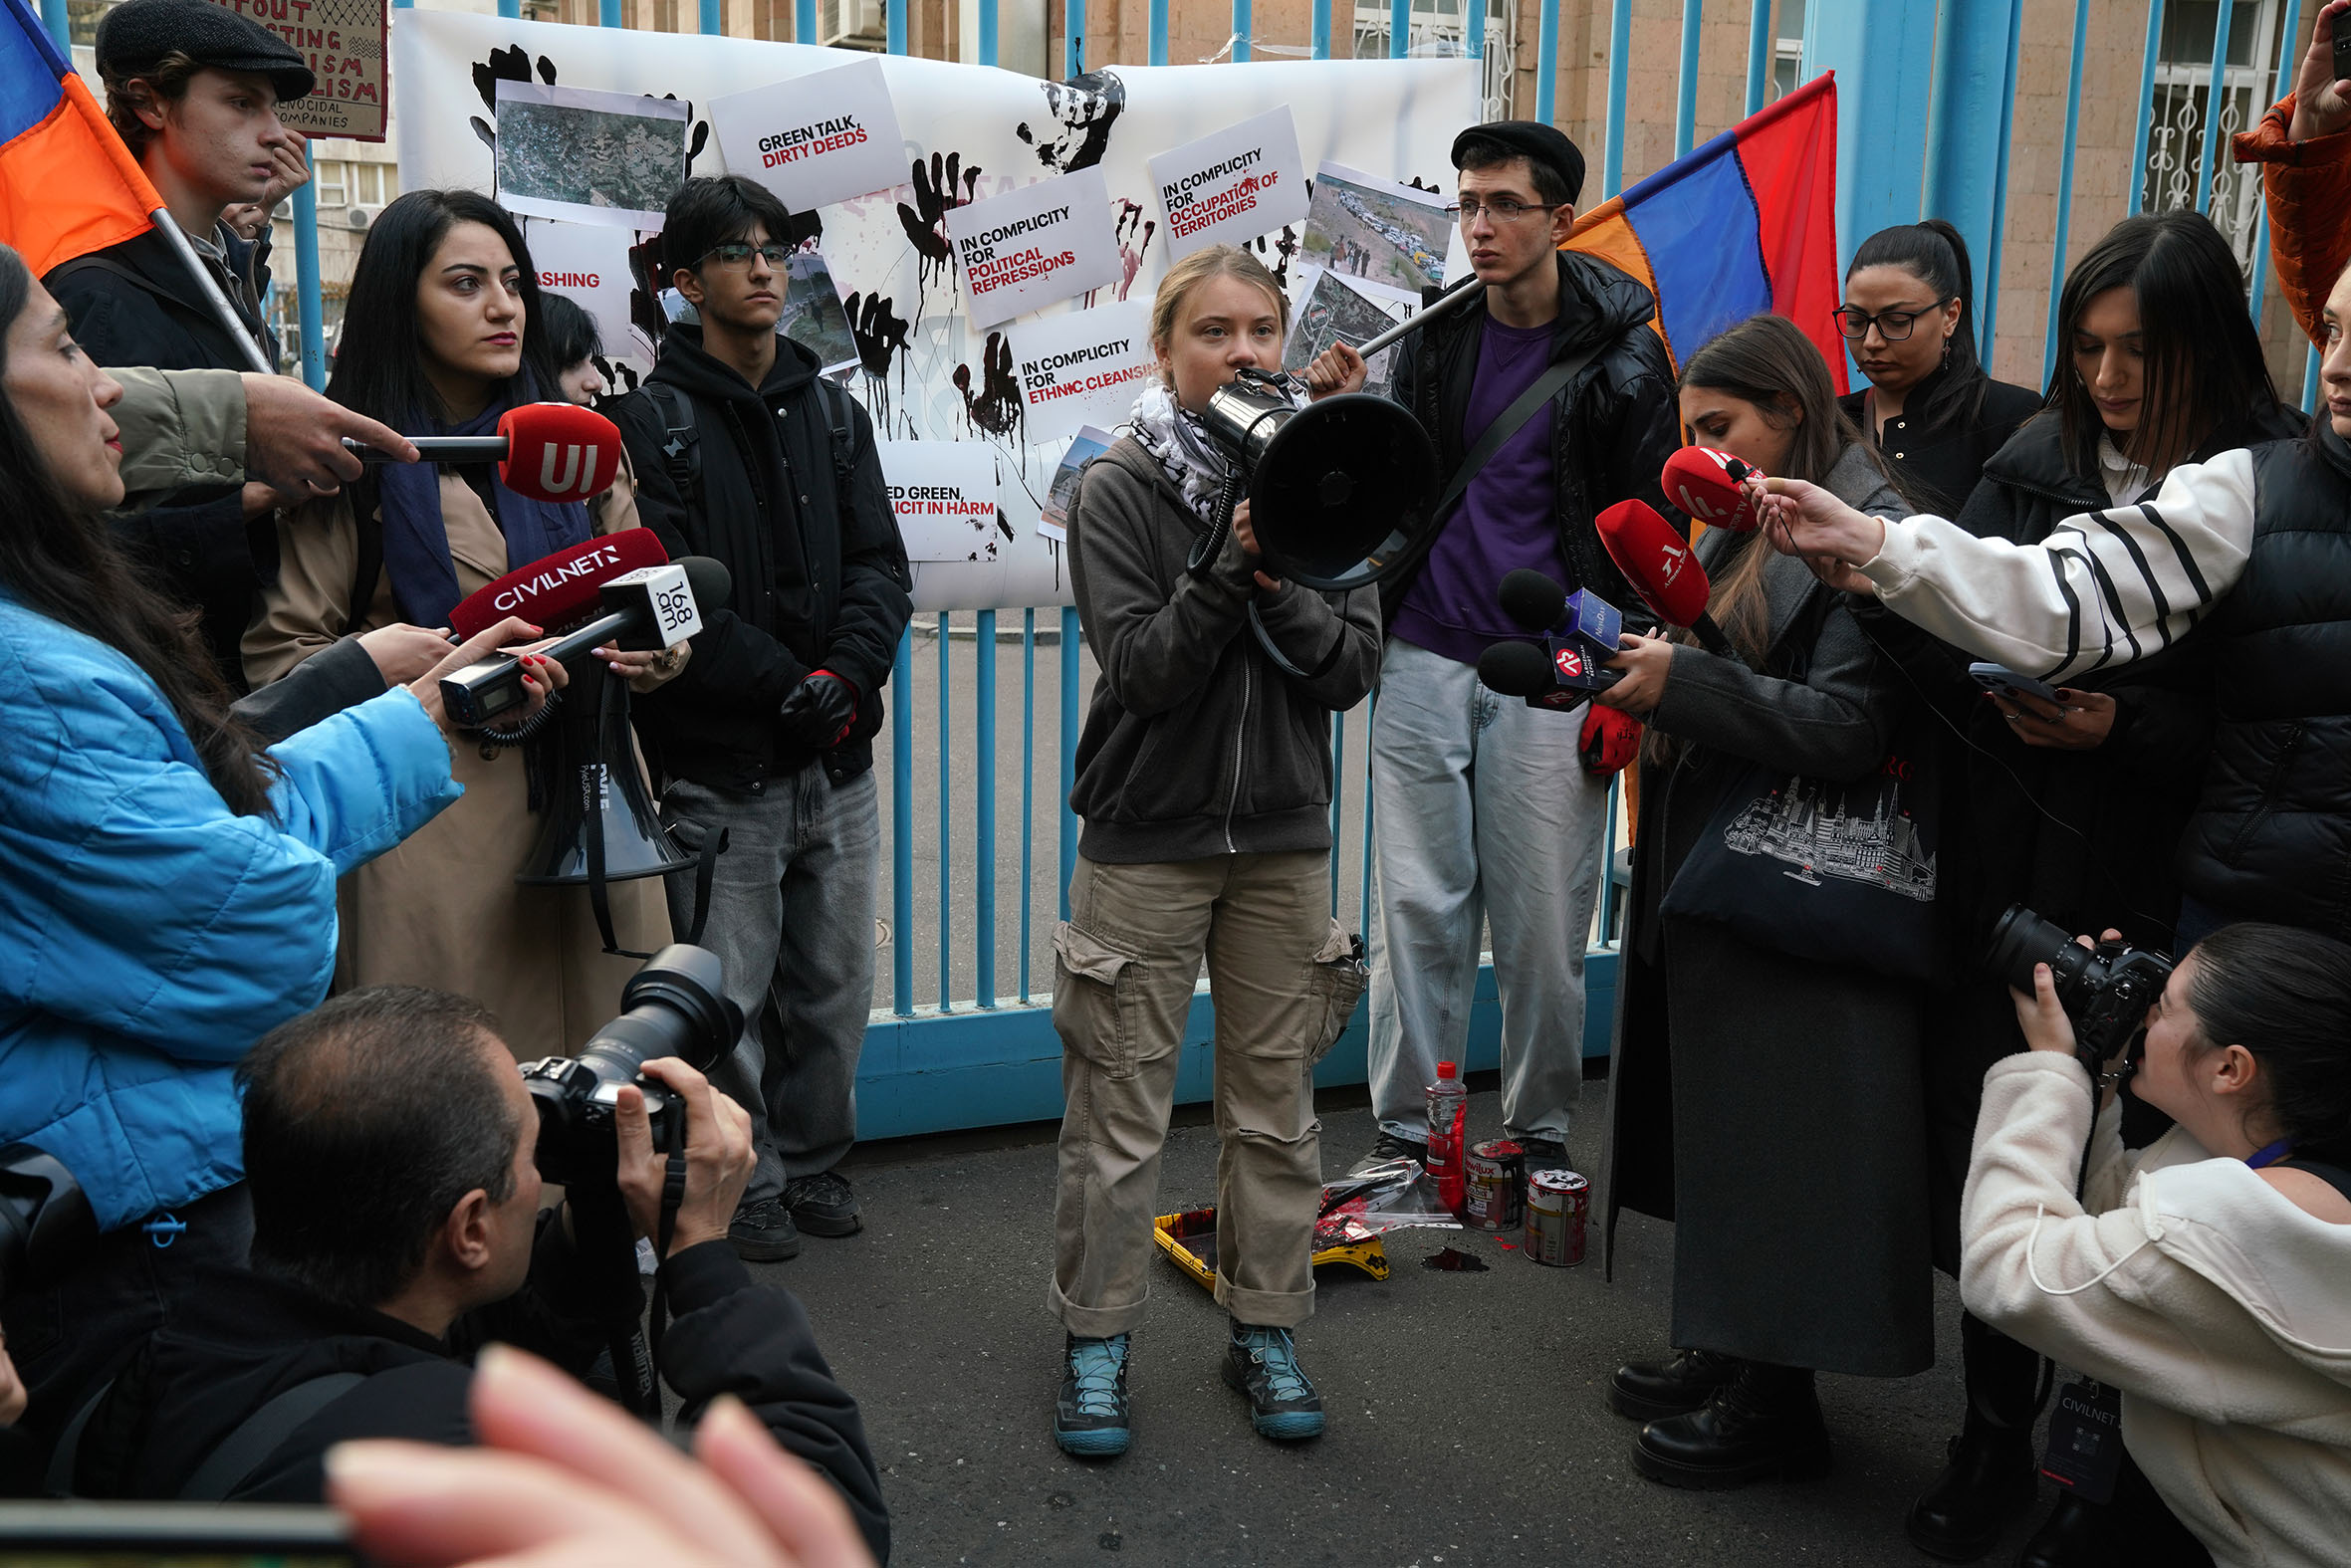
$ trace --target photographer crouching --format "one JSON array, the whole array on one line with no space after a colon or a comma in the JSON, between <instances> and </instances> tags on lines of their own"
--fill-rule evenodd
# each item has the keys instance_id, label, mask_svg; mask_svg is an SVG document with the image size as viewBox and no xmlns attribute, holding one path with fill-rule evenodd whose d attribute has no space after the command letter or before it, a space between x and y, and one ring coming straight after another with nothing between
<instances>
[{"instance_id":1,"label":"photographer crouching","mask_svg":"<svg viewBox=\"0 0 2351 1568\"><path fill-rule=\"evenodd\" d=\"M250 1269L210 1269L179 1317L147 1341L66 1442L52 1475L85 1496L318 1502L327 1450L346 1439L400 1438L459 1447L476 1441L467 1412L474 1352L494 1340L529 1349L584 1377L607 1349L624 1391L633 1382L628 1347L644 1307L633 1238L653 1237L661 1254L657 1286L675 1317L663 1332L656 1303L654 1356L689 1425L722 1393L740 1398L784 1446L831 1478L878 1559L887 1560L888 1519L854 1400L833 1381L800 1303L783 1288L756 1285L725 1239L755 1160L747 1116L679 1055L731 1040L740 1018L724 1003L712 955L679 945L662 951L630 984L627 1008L574 1057L516 1067L491 1015L472 1001L410 987L375 987L344 995L268 1033L242 1062L244 1152L255 1225ZM541 1212L542 1177L567 1183L564 1202Z\"/></svg>"},{"instance_id":2,"label":"photographer crouching","mask_svg":"<svg viewBox=\"0 0 2351 1568\"><path fill-rule=\"evenodd\" d=\"M2112 931L2095 951L2019 910L2005 920L1994 961L2018 985L2017 1015L2031 1048L1989 1069L1963 1208L1963 1294L1970 1311L2095 1382L2069 1388L2055 1420L2073 1420L2076 1437L2050 1451L2080 1464L2079 1485L2137 1475L2114 1444L2116 1433L2156 1495L2114 1512L2136 1535L2115 1543L2134 1568L2205 1562L2272 1567L2339 1563L2351 1528L2351 945L2280 925L2241 923L2216 930L2177 964L2126 948ZM2123 1085L2178 1124L2134 1159L2122 1145L2117 1091Z\"/></svg>"}]
</instances>

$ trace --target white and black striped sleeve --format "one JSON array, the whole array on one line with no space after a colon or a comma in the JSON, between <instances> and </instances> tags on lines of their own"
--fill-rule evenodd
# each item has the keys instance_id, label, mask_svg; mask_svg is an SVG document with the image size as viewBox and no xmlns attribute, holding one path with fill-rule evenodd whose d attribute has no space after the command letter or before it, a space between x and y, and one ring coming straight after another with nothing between
<instances>
[{"instance_id":1,"label":"white and black striped sleeve","mask_svg":"<svg viewBox=\"0 0 2351 1568\"><path fill-rule=\"evenodd\" d=\"M1860 567L1887 606L1948 643L2020 672L2057 682L2130 662L2169 646L2234 585L2243 569L2253 529L2254 499L2250 454L2240 448L2173 471L2154 499L2137 505L2069 517L2037 546L1974 537L1943 518L1924 516L1888 523L1880 555Z\"/></svg>"}]
</instances>

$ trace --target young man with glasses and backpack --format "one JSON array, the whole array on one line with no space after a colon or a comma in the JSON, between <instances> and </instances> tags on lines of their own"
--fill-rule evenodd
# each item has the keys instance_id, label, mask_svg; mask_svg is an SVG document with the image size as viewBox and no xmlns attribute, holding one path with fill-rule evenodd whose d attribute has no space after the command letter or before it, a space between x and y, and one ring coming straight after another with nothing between
<instances>
[{"instance_id":1,"label":"young man with glasses and backpack","mask_svg":"<svg viewBox=\"0 0 2351 1568\"><path fill-rule=\"evenodd\" d=\"M664 276L700 319L669 327L646 386L612 405L637 480L639 516L672 554L716 557L734 573L729 603L703 607L706 625L689 671L635 707L639 735L663 791L663 813L692 842L723 831L702 942L722 956L728 993L742 1008L747 1026L736 1053L713 1066L711 1079L752 1114L760 1161L729 1236L745 1258L769 1262L798 1255L801 1232L846 1236L861 1227L855 1198L834 1168L854 1142L853 1080L870 1004L879 830L870 741L882 724L881 692L911 610L909 573L867 415L842 389L821 377L818 356L778 332L788 281L790 213L771 192L742 176L689 179L669 201L660 246ZM693 878L678 876L669 887L672 917L681 933L693 925Z\"/></svg>"},{"instance_id":2,"label":"young man with glasses and backpack","mask_svg":"<svg viewBox=\"0 0 2351 1568\"><path fill-rule=\"evenodd\" d=\"M1565 1141L1581 1082L1585 948L1597 890L1606 867L1605 779L1586 772L1579 752L1590 709L1549 712L1482 688L1475 663L1489 643L1527 635L1498 605L1500 579L1525 566L1628 608L1638 602L1598 542L1592 519L1612 503L1635 497L1663 510L1659 470L1680 441L1672 365L1654 329L1655 300L1645 286L1600 259L1558 250L1574 221L1585 161L1571 140L1547 123L1500 120L1463 131L1451 150L1459 173L1457 219L1484 297L1433 322L1397 346L1396 393L1437 443L1440 473L1469 479L1420 560L1381 582L1387 640L1371 737L1377 911L1372 927L1369 1066L1380 1158L1425 1153L1424 1087L1465 1048L1484 926L1490 926L1501 1006L1504 1130L1527 1145L1530 1169L1569 1164ZM1340 344L1308 368L1314 390L1361 385L1362 358Z\"/></svg>"}]
</instances>

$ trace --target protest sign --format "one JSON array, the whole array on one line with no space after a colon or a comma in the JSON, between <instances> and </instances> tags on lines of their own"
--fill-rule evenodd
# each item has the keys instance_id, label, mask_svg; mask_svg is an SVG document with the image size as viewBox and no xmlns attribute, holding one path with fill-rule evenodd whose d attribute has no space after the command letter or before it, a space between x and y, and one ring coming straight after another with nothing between
<instances>
[{"instance_id":1,"label":"protest sign","mask_svg":"<svg viewBox=\"0 0 2351 1568\"><path fill-rule=\"evenodd\" d=\"M650 344L633 326L630 316L631 279L626 258L631 238L626 230L543 218L527 220L526 239L542 292L564 295L586 310L596 326L606 360L628 358L648 370L653 360Z\"/></svg>"},{"instance_id":2,"label":"protest sign","mask_svg":"<svg viewBox=\"0 0 2351 1568\"><path fill-rule=\"evenodd\" d=\"M1133 301L1023 323L1011 332L1012 354L1026 407L1026 439L1039 443L1072 434L1083 424L1114 425L1126 417L1145 381L1156 372L1156 359L1149 340L1149 311L1142 303Z\"/></svg>"},{"instance_id":3,"label":"protest sign","mask_svg":"<svg viewBox=\"0 0 2351 1568\"><path fill-rule=\"evenodd\" d=\"M1299 276L1302 297L1294 307L1293 329L1285 348L1284 369L1301 370L1338 340L1357 347L1415 312L1418 302L1409 296L1344 278L1326 269L1307 269ZM1364 390L1381 395L1392 395L1393 369L1397 348L1394 344L1370 356Z\"/></svg>"},{"instance_id":4,"label":"protest sign","mask_svg":"<svg viewBox=\"0 0 2351 1568\"><path fill-rule=\"evenodd\" d=\"M1037 532L1058 543L1065 541L1069 513L1075 502L1085 465L1108 449L1118 439L1112 432L1089 424L1080 426L1056 471L1043 506Z\"/></svg>"},{"instance_id":5,"label":"protest sign","mask_svg":"<svg viewBox=\"0 0 2351 1568\"><path fill-rule=\"evenodd\" d=\"M1441 285L1446 279L1446 260L1458 226L1446 211L1447 197L1327 161L1318 167L1301 242L1301 262L1416 297L1423 287Z\"/></svg>"},{"instance_id":6,"label":"protest sign","mask_svg":"<svg viewBox=\"0 0 2351 1568\"><path fill-rule=\"evenodd\" d=\"M1150 159L1150 175L1165 214L1171 255L1177 257L1217 244L1242 244L1303 219L1308 211L1308 193L1293 120L1287 105Z\"/></svg>"},{"instance_id":7,"label":"protest sign","mask_svg":"<svg viewBox=\"0 0 2351 1568\"><path fill-rule=\"evenodd\" d=\"M890 500L910 561L997 561L1012 539L1011 530L1000 526L996 461L993 451L982 443L884 440L876 444Z\"/></svg>"},{"instance_id":8,"label":"protest sign","mask_svg":"<svg viewBox=\"0 0 2351 1568\"><path fill-rule=\"evenodd\" d=\"M891 187L905 176L908 156L879 60L870 59L711 101L708 114L730 169L748 174L774 192L792 210L799 213Z\"/></svg>"},{"instance_id":9,"label":"protest sign","mask_svg":"<svg viewBox=\"0 0 2351 1568\"><path fill-rule=\"evenodd\" d=\"M589 224L658 231L667 201L685 177L689 105L678 101L499 79L495 87L499 120L495 161L497 198L510 212Z\"/></svg>"},{"instance_id":10,"label":"protest sign","mask_svg":"<svg viewBox=\"0 0 2351 1568\"><path fill-rule=\"evenodd\" d=\"M387 22L385 0L213 0L216 4L262 25L299 51L317 79L311 95L278 105L280 122L307 135L328 135L381 143L387 137Z\"/></svg>"},{"instance_id":11,"label":"protest sign","mask_svg":"<svg viewBox=\"0 0 2351 1568\"><path fill-rule=\"evenodd\" d=\"M1098 168L1088 168L953 208L946 215L946 226L963 271L968 315L974 328L987 328L1071 296L1119 282L1120 261L1105 181Z\"/></svg>"}]
</instances>

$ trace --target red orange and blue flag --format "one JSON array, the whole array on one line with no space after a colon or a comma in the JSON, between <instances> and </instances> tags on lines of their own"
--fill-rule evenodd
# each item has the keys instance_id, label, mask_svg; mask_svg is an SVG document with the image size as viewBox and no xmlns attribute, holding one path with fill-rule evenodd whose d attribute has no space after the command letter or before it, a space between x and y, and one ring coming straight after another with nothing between
<instances>
[{"instance_id":1,"label":"red orange and blue flag","mask_svg":"<svg viewBox=\"0 0 2351 1568\"><path fill-rule=\"evenodd\" d=\"M17 250L36 277L71 259L130 238L152 226L149 214L163 203L111 124L88 89L24 0L0 0L0 240Z\"/></svg>"},{"instance_id":2,"label":"red orange and blue flag","mask_svg":"<svg viewBox=\"0 0 2351 1568\"><path fill-rule=\"evenodd\" d=\"M1838 392L1848 389L1845 347L1831 317L1839 298L1835 225L1836 100L1832 73L1822 75L1580 217L1563 248L1598 255L1650 287L1660 305L1656 326L1677 367L1714 335L1756 314L1772 311L1793 321L1822 350Z\"/></svg>"}]
</instances>

